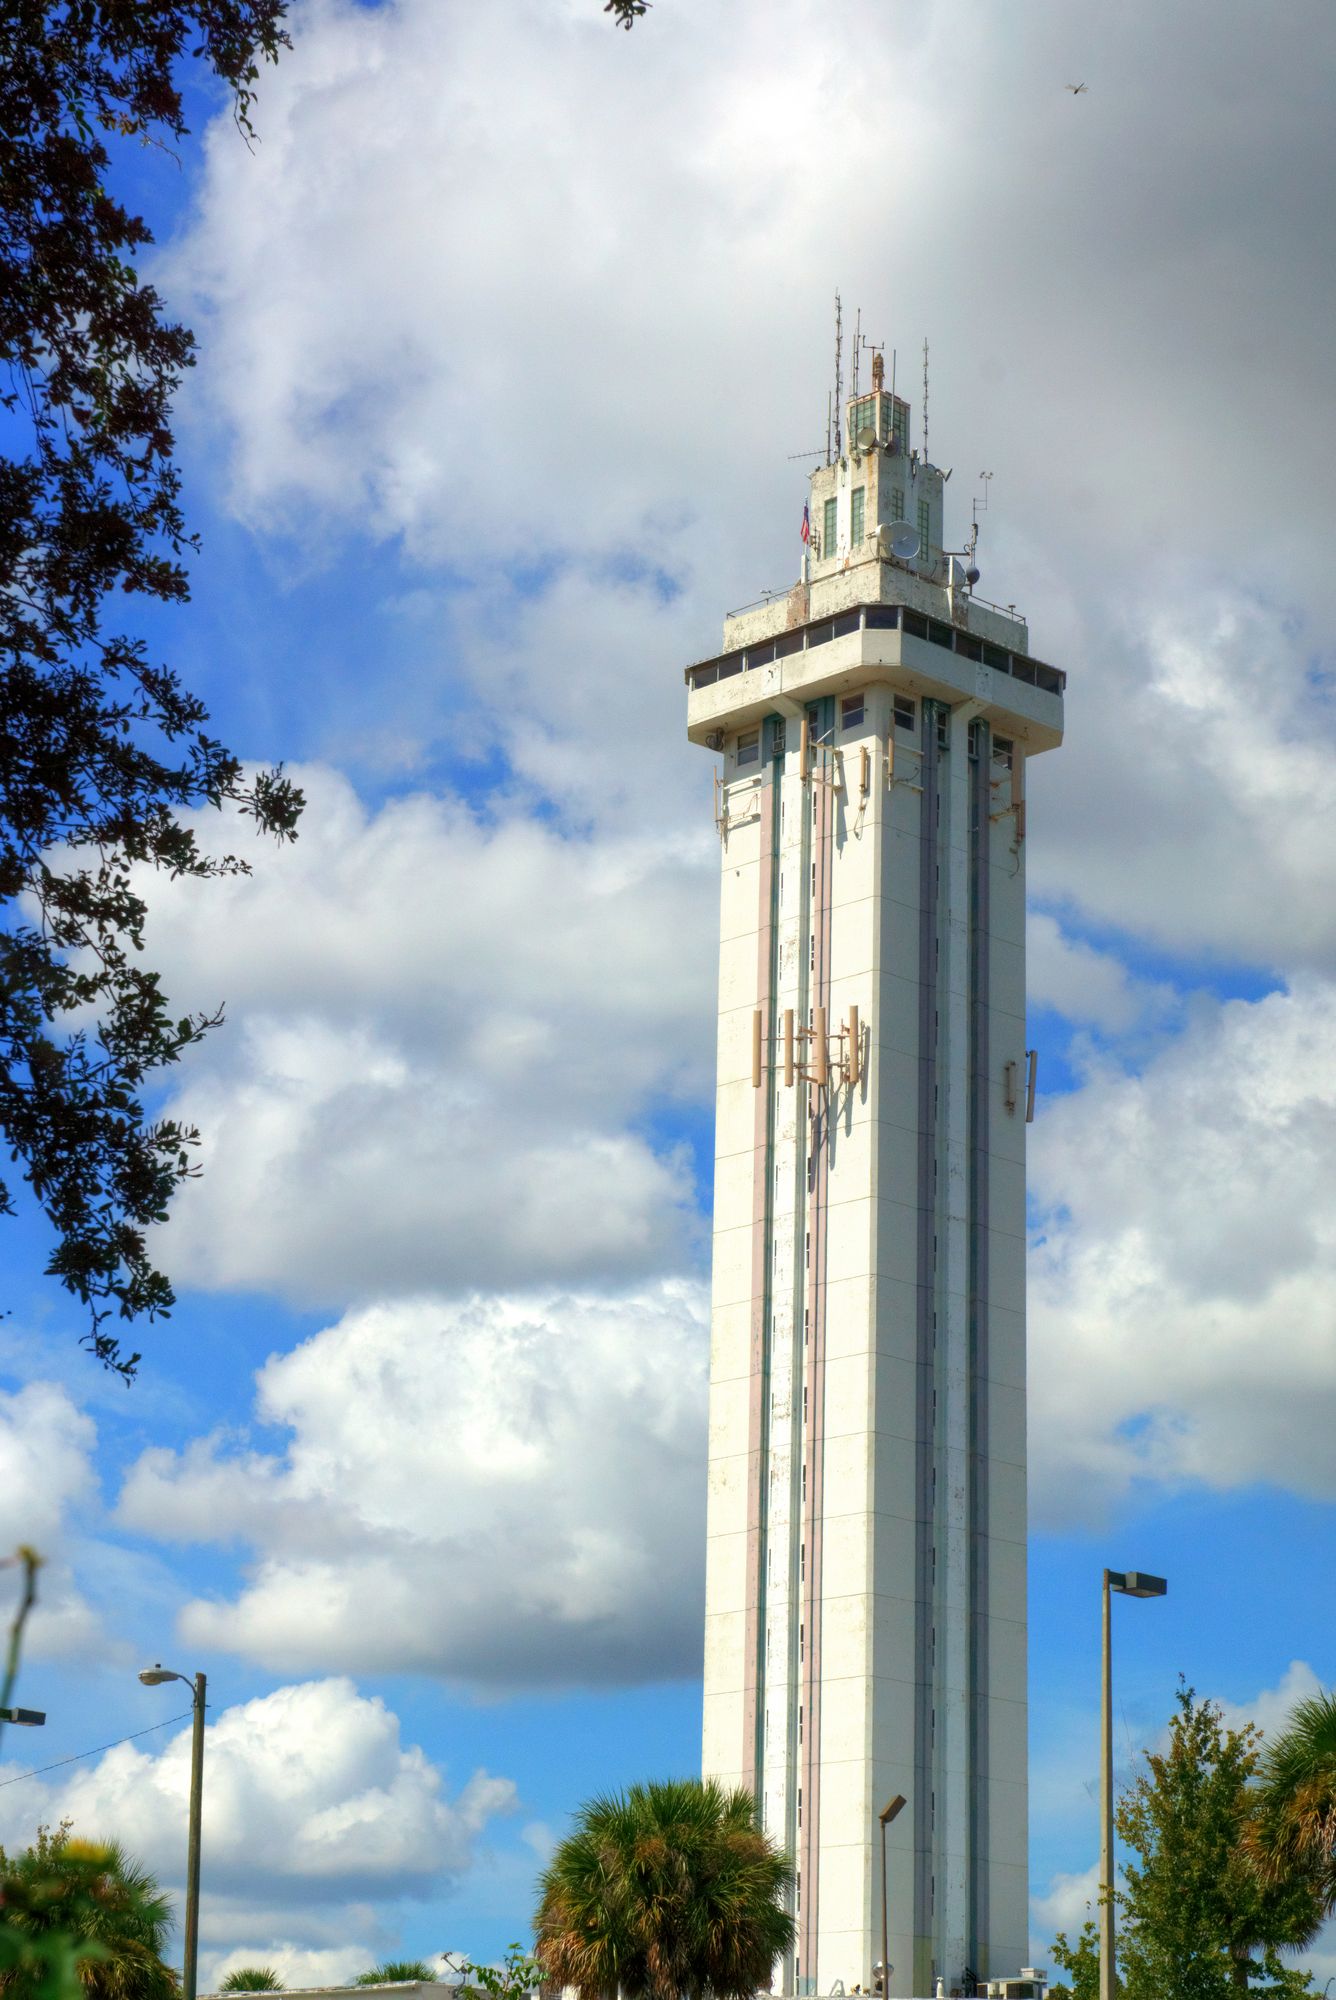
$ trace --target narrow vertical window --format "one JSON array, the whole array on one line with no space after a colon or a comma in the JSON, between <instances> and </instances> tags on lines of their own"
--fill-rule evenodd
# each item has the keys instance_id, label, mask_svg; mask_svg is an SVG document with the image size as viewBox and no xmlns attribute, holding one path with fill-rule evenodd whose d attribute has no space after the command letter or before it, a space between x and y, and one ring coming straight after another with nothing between
<instances>
[{"instance_id":1,"label":"narrow vertical window","mask_svg":"<svg viewBox=\"0 0 1336 2000\"><path fill-rule=\"evenodd\" d=\"M845 730L860 729L864 726L865 714L865 705L864 696L861 692L856 694L842 697L840 714L841 728Z\"/></svg>"},{"instance_id":2,"label":"narrow vertical window","mask_svg":"<svg viewBox=\"0 0 1336 2000\"><path fill-rule=\"evenodd\" d=\"M737 739L736 750L736 762L739 767L759 762L760 756L760 734L758 730L740 734Z\"/></svg>"},{"instance_id":3,"label":"narrow vertical window","mask_svg":"<svg viewBox=\"0 0 1336 2000\"><path fill-rule=\"evenodd\" d=\"M833 555L836 549L837 535L837 499L833 496L825 501L823 511L823 523L821 553L823 557Z\"/></svg>"},{"instance_id":4,"label":"narrow vertical window","mask_svg":"<svg viewBox=\"0 0 1336 2000\"><path fill-rule=\"evenodd\" d=\"M865 487L861 486L854 489L851 496L851 546L855 548L864 540L865 509Z\"/></svg>"},{"instance_id":5,"label":"narrow vertical window","mask_svg":"<svg viewBox=\"0 0 1336 2000\"><path fill-rule=\"evenodd\" d=\"M892 519L898 521L905 519L905 494L903 486L894 486L891 490L891 503Z\"/></svg>"},{"instance_id":6,"label":"narrow vertical window","mask_svg":"<svg viewBox=\"0 0 1336 2000\"><path fill-rule=\"evenodd\" d=\"M929 502L925 499L920 499L917 504L917 524L920 541L920 559L931 560L930 535L931 519Z\"/></svg>"}]
</instances>

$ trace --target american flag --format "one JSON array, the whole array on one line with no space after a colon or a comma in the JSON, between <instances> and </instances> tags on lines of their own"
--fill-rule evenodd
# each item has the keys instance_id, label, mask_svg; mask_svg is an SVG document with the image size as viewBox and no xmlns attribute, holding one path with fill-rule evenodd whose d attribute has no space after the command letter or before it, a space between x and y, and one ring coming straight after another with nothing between
<instances>
[{"instance_id":1,"label":"american flag","mask_svg":"<svg viewBox=\"0 0 1336 2000\"><path fill-rule=\"evenodd\" d=\"M809 544L811 540L811 532L809 504L805 502L803 513L801 529L801 539L804 544Z\"/></svg>"}]
</instances>

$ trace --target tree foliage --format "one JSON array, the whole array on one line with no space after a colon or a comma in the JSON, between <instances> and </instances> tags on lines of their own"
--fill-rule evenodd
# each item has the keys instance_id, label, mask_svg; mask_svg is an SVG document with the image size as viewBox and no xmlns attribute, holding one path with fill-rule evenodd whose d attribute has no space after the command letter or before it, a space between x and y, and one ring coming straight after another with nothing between
<instances>
[{"instance_id":1,"label":"tree foliage","mask_svg":"<svg viewBox=\"0 0 1336 2000\"><path fill-rule=\"evenodd\" d=\"M1070 1941L1064 1932L1059 1931L1049 1953L1051 1960L1069 1975L1067 1982L1051 1983L1048 1988L1048 2000L1099 2000L1100 1986L1100 1954L1098 1924L1093 1918L1087 1920L1075 1942Z\"/></svg>"},{"instance_id":2,"label":"tree foliage","mask_svg":"<svg viewBox=\"0 0 1336 2000\"><path fill-rule=\"evenodd\" d=\"M548 1986L573 1988L582 2000L681 2000L747 2000L769 1986L774 1963L793 1945L794 1924L788 1908L793 1874L787 1858L758 1827L750 1793L694 1780L644 1784L587 1803L541 1878L534 1953Z\"/></svg>"},{"instance_id":3,"label":"tree foliage","mask_svg":"<svg viewBox=\"0 0 1336 2000\"><path fill-rule=\"evenodd\" d=\"M266 1966L248 1966L234 1969L223 1978L219 1987L219 1993L244 1992L279 1992L284 1990L284 1982L274 1967Z\"/></svg>"},{"instance_id":4,"label":"tree foliage","mask_svg":"<svg viewBox=\"0 0 1336 2000\"><path fill-rule=\"evenodd\" d=\"M136 870L199 878L245 869L244 860L202 851L186 815L228 801L270 835L291 837L302 799L279 771L245 776L236 757L208 733L205 707L111 612L126 599L181 603L188 595L185 560L194 543L184 520L171 424L171 402L195 345L134 267L151 231L111 190L111 142L171 145L185 133L180 73L197 61L230 91L245 135L259 61L279 54L287 0L11 0L0 12L0 541L0 1134L55 1232L48 1269L90 1310L89 1342L104 1362L128 1375L135 1365L105 1321L167 1312L172 1288L148 1257L144 1235L192 1167L195 1133L147 1115L146 1083L214 1025L217 1015L172 1016L155 971L140 962L145 909ZM0 1183L0 1213L12 1210L13 1190Z\"/></svg>"},{"instance_id":5,"label":"tree foliage","mask_svg":"<svg viewBox=\"0 0 1336 2000\"><path fill-rule=\"evenodd\" d=\"M0 1887L5 1913L4 1933L0 1938L0 1993L18 2000L56 2000L75 1980L82 2000L178 2000L178 1976L162 1955L173 1924L170 1901L149 1873L128 1857L119 1845L73 1840L68 1822L53 1833L39 1827L34 1844L11 1859L0 1849Z\"/></svg>"},{"instance_id":6,"label":"tree foliage","mask_svg":"<svg viewBox=\"0 0 1336 2000\"><path fill-rule=\"evenodd\" d=\"M1327 1692L1298 1703L1286 1728L1268 1745L1262 1765L1260 1798L1253 1822L1252 1850L1265 1880L1277 1884L1301 1872L1310 1872L1316 1879L1325 1915L1336 1909L1336 1695Z\"/></svg>"},{"instance_id":7,"label":"tree foliage","mask_svg":"<svg viewBox=\"0 0 1336 2000\"><path fill-rule=\"evenodd\" d=\"M420 1960L386 1961L358 1975L353 1983L359 1986L370 1986L412 1982L435 1981L437 1975L432 1967Z\"/></svg>"},{"instance_id":8,"label":"tree foliage","mask_svg":"<svg viewBox=\"0 0 1336 2000\"><path fill-rule=\"evenodd\" d=\"M1278 1951L1309 1942L1321 1922L1322 1902L1312 1871L1300 1869L1267 1881L1253 1865L1249 1831L1260 1759L1260 1732L1250 1723L1241 1730L1224 1729L1220 1709L1185 1686L1179 1690L1167 1751L1147 1753L1147 1770L1119 1801L1117 1831L1130 1852L1120 1904L1118 1967L1126 2000L1222 2000L1242 1987L1284 1997L1308 1991L1308 1976L1283 1966Z\"/></svg>"}]
</instances>

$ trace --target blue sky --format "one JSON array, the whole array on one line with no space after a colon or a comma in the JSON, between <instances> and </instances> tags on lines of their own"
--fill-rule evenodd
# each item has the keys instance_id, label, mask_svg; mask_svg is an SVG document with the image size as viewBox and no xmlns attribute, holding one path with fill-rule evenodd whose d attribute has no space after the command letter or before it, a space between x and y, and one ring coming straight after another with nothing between
<instances>
[{"instance_id":1,"label":"blue sky","mask_svg":"<svg viewBox=\"0 0 1336 2000\"><path fill-rule=\"evenodd\" d=\"M311 801L297 848L257 852L251 883L154 890L151 945L181 1006L228 1005L228 1024L164 1089L204 1130L206 1170L163 1235L181 1298L129 1392L93 1370L30 1216L9 1224L0 1368L0 1529L51 1554L20 1698L49 1711L42 1736L5 1743L7 1779L177 1712L133 1677L145 1657L208 1670L213 1708L203 1973L259 1957L307 1984L395 1953L492 1955L526 1930L536 1867L575 1804L597 1788L696 1765L715 892L708 762L684 743L681 666L715 648L722 612L795 575L807 445L822 432L834 288L905 366L932 340L932 436L963 533L978 468L992 470L981 588L1028 613L1033 650L1069 670L1068 743L1030 773L1031 1021L1043 1085L1032 1147L1032 1864L1037 1949L1081 1914L1094 1858L1099 1569L1164 1572L1167 1600L1118 1606L1119 1760L1126 1772L1166 1722L1178 1677L1273 1726L1297 1692L1336 1680L1330 1563L1336 1399L1336 881L1330 484L1324 442L1334 229L1324 186L1336 34L1329 8L1303 0L1284 39L1243 2L1160 6L855 0L665 0L627 37L589 0L516 0L515 7L312 0L293 9L294 52L262 84L253 154L205 95L180 163L132 152L118 168L158 229L154 277L202 342L179 412L190 512L203 537L192 605L146 626L245 757L293 766ZM180 1727L0 1791L0 1841L62 1814L116 1830L179 1882L184 1766Z\"/></svg>"}]
</instances>

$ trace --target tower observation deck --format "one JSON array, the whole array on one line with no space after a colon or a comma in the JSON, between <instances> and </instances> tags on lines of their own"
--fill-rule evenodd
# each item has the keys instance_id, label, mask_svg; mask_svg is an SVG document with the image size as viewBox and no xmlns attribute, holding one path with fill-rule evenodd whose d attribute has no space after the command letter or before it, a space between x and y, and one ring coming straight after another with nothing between
<instances>
[{"instance_id":1,"label":"tower observation deck","mask_svg":"<svg viewBox=\"0 0 1336 2000\"><path fill-rule=\"evenodd\" d=\"M882 1930L879 1811L898 1792L908 1803L888 1831L890 1994L924 1994L1014 1972L1027 1956L1025 1149L1027 1099L1024 930L1027 760L1062 741L1064 675L1031 655L1025 621L978 598L970 561L943 552L943 474L912 447L908 406L883 392L878 369L873 394L848 405L846 453L813 473L803 579L786 595L726 620L722 653L687 669L689 737L715 753L722 865L703 1770L754 1792L763 1824L795 1856L798 1947L774 1983L791 1994L877 1989Z\"/></svg>"}]
</instances>

